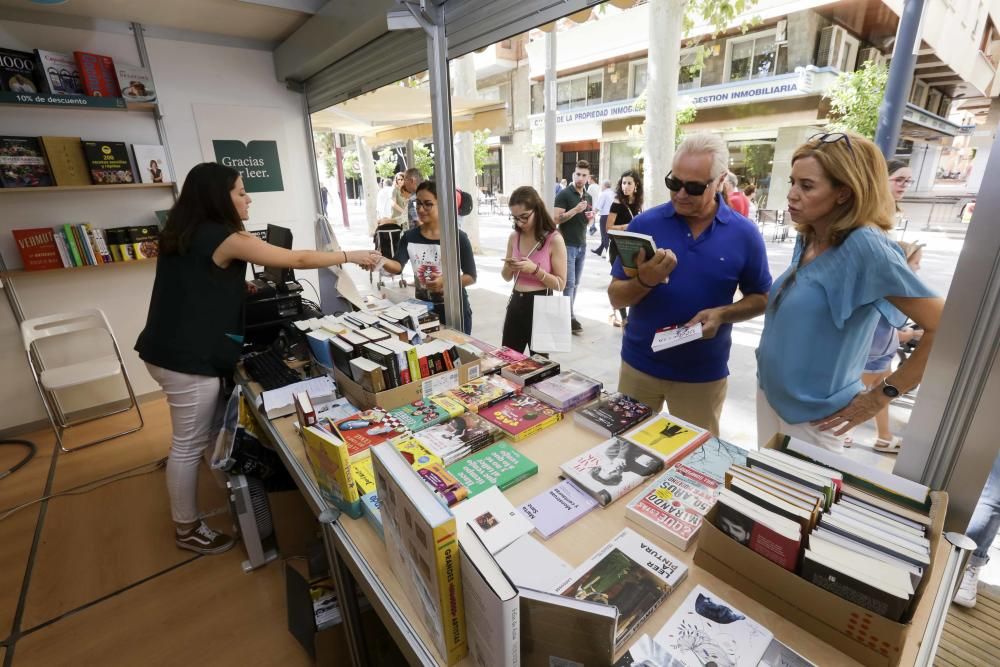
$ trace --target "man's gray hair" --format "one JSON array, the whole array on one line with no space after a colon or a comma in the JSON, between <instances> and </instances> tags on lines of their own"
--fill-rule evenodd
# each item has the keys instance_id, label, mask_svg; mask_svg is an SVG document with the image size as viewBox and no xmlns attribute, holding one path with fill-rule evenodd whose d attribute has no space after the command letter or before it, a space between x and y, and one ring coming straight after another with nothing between
<instances>
[{"instance_id":1,"label":"man's gray hair","mask_svg":"<svg viewBox=\"0 0 1000 667\"><path fill-rule=\"evenodd\" d=\"M702 132L686 136L675 152L674 163L683 155L690 154L709 154L712 158L712 164L710 172L710 178L715 179L727 171L729 160L729 150L725 142L719 135L706 132Z\"/></svg>"},{"instance_id":2,"label":"man's gray hair","mask_svg":"<svg viewBox=\"0 0 1000 667\"><path fill-rule=\"evenodd\" d=\"M729 172L726 177L728 184L734 189L738 189L738 178L733 172Z\"/></svg>"},{"instance_id":3,"label":"man's gray hair","mask_svg":"<svg viewBox=\"0 0 1000 667\"><path fill-rule=\"evenodd\" d=\"M605 180L603 183L603 187L607 189L610 189L612 186L610 181L609 180Z\"/></svg>"}]
</instances>

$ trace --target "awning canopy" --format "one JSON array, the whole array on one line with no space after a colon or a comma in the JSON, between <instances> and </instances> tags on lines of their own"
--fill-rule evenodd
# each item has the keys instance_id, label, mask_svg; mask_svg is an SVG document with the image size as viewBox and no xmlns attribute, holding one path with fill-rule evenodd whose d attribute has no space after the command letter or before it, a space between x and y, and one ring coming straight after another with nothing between
<instances>
[{"instance_id":1,"label":"awning canopy","mask_svg":"<svg viewBox=\"0 0 1000 667\"><path fill-rule=\"evenodd\" d=\"M425 88L414 88L398 85L391 85L312 114L312 122L315 129L364 136L372 147L413 139L426 139L432 137L430 91ZM503 131L507 124L505 104L501 102L452 96L451 100L453 115L453 128L455 132L488 129L494 131Z\"/></svg>"}]
</instances>

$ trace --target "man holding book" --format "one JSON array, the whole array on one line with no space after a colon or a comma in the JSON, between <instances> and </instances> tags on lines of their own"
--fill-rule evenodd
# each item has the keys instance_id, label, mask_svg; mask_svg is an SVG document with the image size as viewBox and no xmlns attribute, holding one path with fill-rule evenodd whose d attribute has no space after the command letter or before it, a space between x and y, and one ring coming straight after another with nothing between
<instances>
[{"instance_id":1,"label":"man holding book","mask_svg":"<svg viewBox=\"0 0 1000 667\"><path fill-rule=\"evenodd\" d=\"M727 171L729 154L727 145L716 135L705 133L688 136L678 148L666 181L672 200L636 216L627 230L651 236L656 249L651 258L641 250L630 278L620 258L615 261L608 293L613 308L632 307L623 339L619 390L659 410L665 400L670 413L718 435L721 412L726 393L732 324L755 317L764 311L771 282L764 243L755 226L729 208L719 192ZM702 326L702 338L655 352L652 346L657 330L673 326L692 327L698 324ZM743 297L734 303L737 287Z\"/></svg>"}]
</instances>

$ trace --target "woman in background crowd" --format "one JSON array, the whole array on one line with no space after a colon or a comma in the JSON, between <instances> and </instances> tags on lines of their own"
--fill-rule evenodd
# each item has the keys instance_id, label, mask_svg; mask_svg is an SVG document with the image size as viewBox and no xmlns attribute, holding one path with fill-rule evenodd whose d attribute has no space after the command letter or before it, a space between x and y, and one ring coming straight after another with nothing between
<instances>
[{"instance_id":1,"label":"woman in background crowd","mask_svg":"<svg viewBox=\"0 0 1000 667\"><path fill-rule=\"evenodd\" d=\"M606 227L607 231L618 230L626 230L631 220L642 212L643 206L643 183L637 171L630 170L623 173L620 178L615 190L616 196L608 214ZM627 321L627 308L620 308L617 312L613 310L610 319L613 326L625 328ZM616 257L609 254L609 258L613 264Z\"/></svg>"},{"instance_id":2,"label":"woman in background crowd","mask_svg":"<svg viewBox=\"0 0 1000 667\"><path fill-rule=\"evenodd\" d=\"M542 200L534 188L523 185L512 192L508 203L514 230L509 236L505 258L501 273L505 281L514 280L513 290L508 304L502 332L502 345L522 352L530 345L533 320L533 302L535 296L548 294L550 290L559 291L565 286L567 269L566 246L561 234L555 233L556 227Z\"/></svg>"},{"instance_id":3,"label":"woman in background crowd","mask_svg":"<svg viewBox=\"0 0 1000 667\"><path fill-rule=\"evenodd\" d=\"M438 201L435 181L424 181L417 186L415 203L419 225L406 231L402 237L394 258L385 260L382 268L389 274L399 275L408 261L412 264L415 280L415 297L432 303L442 325L446 324L444 304L444 283L454 277L443 275L440 248L440 227ZM464 231L459 230L460 273L456 278L461 282L461 296L463 311L463 332L471 334L472 314L466 287L476 282L476 265L470 240Z\"/></svg>"},{"instance_id":4,"label":"woman in background crowd","mask_svg":"<svg viewBox=\"0 0 1000 667\"><path fill-rule=\"evenodd\" d=\"M894 203L886 182L887 165L875 144L856 134L826 133L817 135L794 151L787 207L799 233L790 268L772 285L758 352L758 439L763 444L778 431L839 452L843 450L843 434L872 418L896 396L917 386L923 374L944 304L913 273L899 248L886 234L893 228ZM884 315L893 326L901 326L909 316L925 331L922 343L904 364L875 387L867 389L860 380L879 315Z\"/></svg>"}]
</instances>

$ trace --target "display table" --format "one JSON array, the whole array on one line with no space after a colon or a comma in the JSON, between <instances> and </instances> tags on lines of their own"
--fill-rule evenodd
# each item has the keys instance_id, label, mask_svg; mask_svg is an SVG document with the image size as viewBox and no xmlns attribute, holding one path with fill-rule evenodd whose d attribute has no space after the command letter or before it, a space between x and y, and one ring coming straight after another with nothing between
<instances>
[{"instance_id":1,"label":"display table","mask_svg":"<svg viewBox=\"0 0 1000 667\"><path fill-rule=\"evenodd\" d=\"M300 438L293 428L294 416L269 421L263 420L283 460L323 525L327 551L342 600L353 601L356 585L365 595L412 665L444 665L416 609L410 604L389 565L384 545L365 519L353 520L328 507L320 496ZM848 666L861 664L692 563L695 544L685 553L658 539L662 548L689 567L687 578L630 639L626 648L643 634L655 635L696 584L703 585L773 632L776 638L818 665ZM558 465L602 441L598 435L576 425L571 416L514 446L538 464L538 474L505 491L507 497L516 507L559 482ZM627 503L642 487L606 507L596 509L552 538L540 541L575 568L626 526L652 538L649 533L624 517ZM357 608L344 610L355 665L367 665ZM917 628L925 627L935 592L940 586L943 568L936 568L913 622ZM900 664L913 666L923 631L910 632ZM942 539L936 558L947 559L947 542ZM470 667L473 663L468 657L457 664Z\"/></svg>"}]
</instances>

